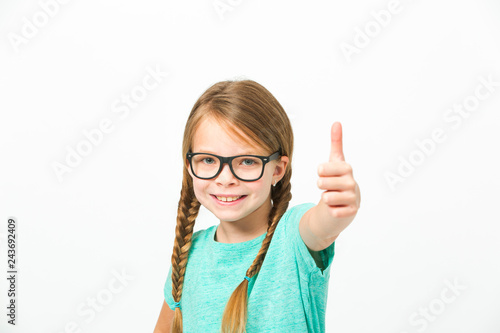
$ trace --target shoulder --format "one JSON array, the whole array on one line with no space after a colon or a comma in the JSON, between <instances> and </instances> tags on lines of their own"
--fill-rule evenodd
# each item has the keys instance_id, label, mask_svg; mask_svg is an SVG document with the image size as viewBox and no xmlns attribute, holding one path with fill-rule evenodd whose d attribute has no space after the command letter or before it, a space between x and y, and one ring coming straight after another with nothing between
<instances>
[{"instance_id":1,"label":"shoulder","mask_svg":"<svg viewBox=\"0 0 500 333\"><path fill-rule=\"evenodd\" d=\"M303 215L311 208L316 205L313 203L300 203L302 204L297 204L290 207L287 210L283 215L280 220L281 228L279 225L278 227L283 229L283 232L289 236L296 230L298 231L300 221Z\"/></svg>"},{"instance_id":2,"label":"shoulder","mask_svg":"<svg viewBox=\"0 0 500 333\"><path fill-rule=\"evenodd\" d=\"M301 203L303 204L298 204L291 207L287 209L287 210L283 215L281 219L283 222L292 221L300 220L303 215L311 208L317 205L313 203Z\"/></svg>"},{"instance_id":3,"label":"shoulder","mask_svg":"<svg viewBox=\"0 0 500 333\"><path fill-rule=\"evenodd\" d=\"M197 244L204 243L210 241L210 237L213 233L215 228L216 228L216 224L206 229L200 230L197 231L193 233L192 240L192 246L196 246Z\"/></svg>"}]
</instances>

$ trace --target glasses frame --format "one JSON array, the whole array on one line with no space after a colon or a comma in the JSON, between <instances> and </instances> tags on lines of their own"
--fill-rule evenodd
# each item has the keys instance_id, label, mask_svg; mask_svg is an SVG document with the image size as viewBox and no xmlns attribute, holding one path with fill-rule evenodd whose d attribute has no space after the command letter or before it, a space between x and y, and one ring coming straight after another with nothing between
<instances>
[{"instance_id":1,"label":"glasses frame","mask_svg":"<svg viewBox=\"0 0 500 333\"><path fill-rule=\"evenodd\" d=\"M264 172L265 167L267 163L280 157L280 149L274 153L268 156L250 155L248 154L226 157L213 154L200 152L198 153L192 153L188 152L185 157L188 159L193 175L200 179L207 180L215 178L219 175L223 168L224 164L228 164L231 171L233 175L239 180L247 182L257 181L261 178ZM232 159L243 156L249 156L258 158L262 160L263 165L261 173L259 177L255 179L251 180L242 179L236 175L233 169L232 164ZM212 177L206 178L200 177L195 174L191 161L192 157L196 155L209 155L218 158L220 162L219 169L216 174Z\"/></svg>"}]
</instances>

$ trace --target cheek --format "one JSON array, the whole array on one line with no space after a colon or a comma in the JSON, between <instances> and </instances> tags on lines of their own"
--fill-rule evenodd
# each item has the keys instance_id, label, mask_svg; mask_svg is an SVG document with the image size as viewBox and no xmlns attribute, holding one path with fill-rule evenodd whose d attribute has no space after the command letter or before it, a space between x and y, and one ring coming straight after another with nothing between
<instances>
[{"instance_id":1,"label":"cheek","mask_svg":"<svg viewBox=\"0 0 500 333\"><path fill-rule=\"evenodd\" d=\"M193 189L194 193L198 200L203 200L204 198L206 186L201 182L195 180L193 183Z\"/></svg>"},{"instance_id":2,"label":"cheek","mask_svg":"<svg viewBox=\"0 0 500 333\"><path fill-rule=\"evenodd\" d=\"M266 184L266 183L260 180L259 181L253 184L250 185L252 186L248 186L249 191L250 191L261 196L265 196L265 195L269 194L270 189Z\"/></svg>"}]
</instances>

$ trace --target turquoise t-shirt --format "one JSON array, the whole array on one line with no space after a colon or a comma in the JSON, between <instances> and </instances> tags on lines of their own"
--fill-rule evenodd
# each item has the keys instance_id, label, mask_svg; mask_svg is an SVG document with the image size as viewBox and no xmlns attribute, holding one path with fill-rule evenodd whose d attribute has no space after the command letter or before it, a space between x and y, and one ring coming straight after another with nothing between
<instances>
[{"instance_id":1,"label":"turquoise t-shirt","mask_svg":"<svg viewBox=\"0 0 500 333\"><path fill-rule=\"evenodd\" d=\"M299 231L299 222L304 213L316 204L310 203L303 203L288 209L282 217L276 229L260 271L249 283L248 316L246 327L246 333L283 332L325 332L325 318L331 262L334 255L334 243L322 251L310 251L302 240ZM231 294L243 280L246 272L255 258L265 237L265 233L255 239L239 243L221 243L214 240L217 225L194 233L187 263L180 305L182 312L184 333L219 333L224 309ZM171 263L168 276L164 286L164 298L170 308L174 310L174 301L172 296Z\"/></svg>"}]
</instances>

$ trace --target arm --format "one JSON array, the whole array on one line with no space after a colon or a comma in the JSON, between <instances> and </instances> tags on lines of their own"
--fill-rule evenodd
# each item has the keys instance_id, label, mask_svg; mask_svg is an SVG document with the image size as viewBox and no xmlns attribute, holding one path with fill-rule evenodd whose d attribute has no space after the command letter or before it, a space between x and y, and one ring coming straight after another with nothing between
<instances>
[{"instance_id":1,"label":"arm","mask_svg":"<svg viewBox=\"0 0 500 333\"><path fill-rule=\"evenodd\" d=\"M315 231L311 230L310 222L311 216L317 209L317 205L308 210L302 217L299 224L299 231L302 239L308 248L313 251L320 251L326 248L332 244L337 237L323 238L322 234Z\"/></svg>"},{"instance_id":2,"label":"arm","mask_svg":"<svg viewBox=\"0 0 500 333\"><path fill-rule=\"evenodd\" d=\"M171 326L175 312L169 308L169 307L165 300L164 300L158 320L154 330L154 333L170 333L171 331Z\"/></svg>"}]
</instances>

